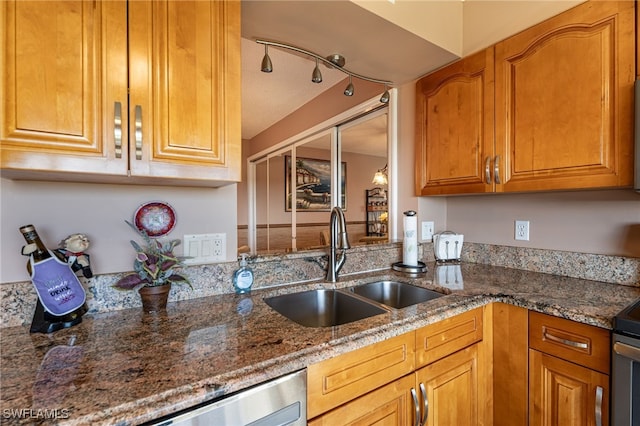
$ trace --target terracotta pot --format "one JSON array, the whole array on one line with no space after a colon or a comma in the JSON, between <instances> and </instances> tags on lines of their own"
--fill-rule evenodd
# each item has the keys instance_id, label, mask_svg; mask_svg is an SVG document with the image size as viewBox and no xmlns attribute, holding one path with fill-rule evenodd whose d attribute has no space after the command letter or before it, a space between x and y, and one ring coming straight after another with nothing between
<instances>
[{"instance_id":1,"label":"terracotta pot","mask_svg":"<svg viewBox=\"0 0 640 426\"><path fill-rule=\"evenodd\" d=\"M144 311L149 313L156 312L160 312L165 310L169 293L171 288L171 284L166 284L164 285L148 287L143 287L138 290L141 298Z\"/></svg>"}]
</instances>

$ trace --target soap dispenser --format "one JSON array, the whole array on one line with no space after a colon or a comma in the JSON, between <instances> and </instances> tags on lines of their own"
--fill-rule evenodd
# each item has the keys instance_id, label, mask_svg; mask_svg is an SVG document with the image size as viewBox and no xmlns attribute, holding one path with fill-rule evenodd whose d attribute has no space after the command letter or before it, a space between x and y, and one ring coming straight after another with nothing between
<instances>
[{"instance_id":1,"label":"soap dispenser","mask_svg":"<svg viewBox=\"0 0 640 426\"><path fill-rule=\"evenodd\" d=\"M239 261L240 268L235 271L233 275L233 284L236 294L242 294L249 293L253 284L254 280L254 275L252 270L247 266L246 253L242 253L240 263Z\"/></svg>"}]
</instances>

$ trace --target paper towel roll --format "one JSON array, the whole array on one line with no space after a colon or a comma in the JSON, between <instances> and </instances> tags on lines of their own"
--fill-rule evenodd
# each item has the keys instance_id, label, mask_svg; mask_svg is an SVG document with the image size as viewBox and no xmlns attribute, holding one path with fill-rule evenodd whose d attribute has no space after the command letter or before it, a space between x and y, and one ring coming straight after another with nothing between
<instances>
[{"instance_id":1,"label":"paper towel roll","mask_svg":"<svg viewBox=\"0 0 640 426\"><path fill-rule=\"evenodd\" d=\"M418 266L417 228L417 217L415 211L412 210L404 212L404 228L403 251L403 265Z\"/></svg>"}]
</instances>

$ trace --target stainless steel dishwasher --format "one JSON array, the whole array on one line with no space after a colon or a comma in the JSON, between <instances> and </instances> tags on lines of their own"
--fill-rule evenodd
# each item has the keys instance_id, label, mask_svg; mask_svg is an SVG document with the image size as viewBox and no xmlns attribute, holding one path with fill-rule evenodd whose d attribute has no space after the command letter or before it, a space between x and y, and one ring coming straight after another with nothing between
<instances>
[{"instance_id":1,"label":"stainless steel dishwasher","mask_svg":"<svg viewBox=\"0 0 640 426\"><path fill-rule=\"evenodd\" d=\"M282 426L288 425L299 426L306 425L306 370L302 370L273 380L214 402L150 424L160 426L170 425L189 426Z\"/></svg>"}]
</instances>

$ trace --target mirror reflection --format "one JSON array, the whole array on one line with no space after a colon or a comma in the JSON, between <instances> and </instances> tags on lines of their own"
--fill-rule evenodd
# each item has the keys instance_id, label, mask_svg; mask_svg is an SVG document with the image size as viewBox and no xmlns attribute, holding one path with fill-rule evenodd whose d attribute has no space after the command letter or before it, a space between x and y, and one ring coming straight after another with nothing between
<instances>
[{"instance_id":1,"label":"mirror reflection","mask_svg":"<svg viewBox=\"0 0 640 426\"><path fill-rule=\"evenodd\" d=\"M387 208L388 190L387 170L388 150L387 134L388 120L386 107L366 115L335 126L320 133L295 142L289 146L267 154L251 162L251 167L255 167L254 180L254 211L255 225L248 227L246 234L238 233L239 245L251 246L251 234L255 235L255 252L260 254L325 248L329 243L329 220L331 207L340 204L345 214L351 245L384 242L388 241L388 227L389 213Z\"/></svg>"}]
</instances>

